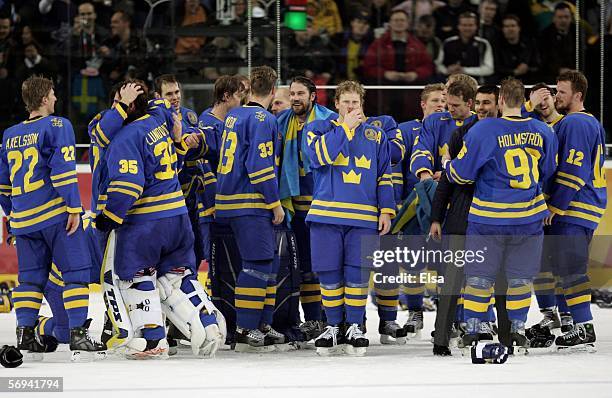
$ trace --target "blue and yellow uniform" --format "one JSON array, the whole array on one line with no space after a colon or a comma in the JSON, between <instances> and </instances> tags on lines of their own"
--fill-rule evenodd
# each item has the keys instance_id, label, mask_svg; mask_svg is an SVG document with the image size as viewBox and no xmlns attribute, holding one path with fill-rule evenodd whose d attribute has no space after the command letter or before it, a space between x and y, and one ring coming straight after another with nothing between
<instances>
[{"instance_id":1,"label":"blue and yellow uniform","mask_svg":"<svg viewBox=\"0 0 612 398\"><path fill-rule=\"evenodd\" d=\"M306 220L310 225L313 269L319 276L324 307L329 325L337 325L343 321L343 312L349 324L363 324L370 269L361 262L361 238L377 234L379 214L384 213L395 216L389 147L385 133L379 128L366 124L361 124L351 131L346 124L332 121L316 121L306 126L310 165L314 179L313 201Z\"/></svg>"},{"instance_id":2,"label":"blue and yellow uniform","mask_svg":"<svg viewBox=\"0 0 612 398\"><path fill-rule=\"evenodd\" d=\"M559 164L556 174L546 187L548 197L547 201L550 210L556 214L548 232L553 236L553 272L561 277L566 301L575 323L587 322L593 319L590 309L590 282L587 273L589 243L607 207L607 197L605 173L603 168L605 159L605 131L594 116L583 111L567 114L557 125L557 134L559 141Z\"/></svg>"},{"instance_id":3,"label":"blue and yellow uniform","mask_svg":"<svg viewBox=\"0 0 612 398\"><path fill-rule=\"evenodd\" d=\"M70 328L82 327L87 317L89 294L88 284L91 265L84 233L80 228L70 236L66 233L66 225L69 214L80 214L82 210L78 188L75 158L75 139L71 123L65 118L53 116L32 118L9 128L4 132L2 149L0 153L0 195L4 195L3 206L7 205L6 198L10 198L10 208L3 208L10 216L10 226L16 238L19 267L18 275L19 285L15 290L13 297L19 326L34 326L42 302L43 290L48 278L52 260L56 262L58 268L64 275L63 299L68 313Z\"/></svg>"},{"instance_id":4,"label":"blue and yellow uniform","mask_svg":"<svg viewBox=\"0 0 612 398\"><path fill-rule=\"evenodd\" d=\"M464 298L464 316L468 323L468 333L477 333L480 320L485 320L491 296L490 290L500 267L504 267L508 282L507 310L514 331L519 331L524 327L531 298L531 285L533 278L539 271L543 237L542 220L549 214L541 187L554 173L556 166L557 139L551 128L544 123L530 118L504 117L498 119L486 118L474 125L464 139L464 146L456 158L446 163L445 172L450 182L462 184L475 183L475 192L468 218L466 249L475 251L487 249L483 261L466 264L465 272L467 280Z\"/></svg>"},{"instance_id":5,"label":"blue and yellow uniform","mask_svg":"<svg viewBox=\"0 0 612 398\"><path fill-rule=\"evenodd\" d=\"M419 181L417 177L410 170L410 161L413 154L416 150L417 137L420 135L422 127L422 122L418 118L410 121L404 122L399 124L398 127L401 133L406 148L406 152L404 158L401 163L401 168L403 184L399 185L394 184L394 191L396 203L400 205L407 196L411 193L415 186Z\"/></svg>"},{"instance_id":6,"label":"blue and yellow uniform","mask_svg":"<svg viewBox=\"0 0 612 398\"><path fill-rule=\"evenodd\" d=\"M474 113L465 120L453 119L449 112L437 112L430 115L424 119L420 133L416 142L414 145L410 160L410 170L412 174L418 177L419 173L426 171L432 174L437 171L441 171L441 159L444 154L448 153L448 143L453 131L466 123L469 123L477 117Z\"/></svg>"},{"instance_id":7,"label":"blue and yellow uniform","mask_svg":"<svg viewBox=\"0 0 612 398\"><path fill-rule=\"evenodd\" d=\"M276 281L270 278L274 256L275 238L273 226L271 222L273 208L280 206L277 173L277 159L280 148L280 140L276 118L257 103L250 103L244 106L230 110L225 119L217 175L217 189L215 207L216 217L228 221L236 239L242 261L242 269L237 279L235 291L236 322L239 327L247 329L257 329L263 320L263 309L266 301L274 302Z\"/></svg>"}]
</instances>

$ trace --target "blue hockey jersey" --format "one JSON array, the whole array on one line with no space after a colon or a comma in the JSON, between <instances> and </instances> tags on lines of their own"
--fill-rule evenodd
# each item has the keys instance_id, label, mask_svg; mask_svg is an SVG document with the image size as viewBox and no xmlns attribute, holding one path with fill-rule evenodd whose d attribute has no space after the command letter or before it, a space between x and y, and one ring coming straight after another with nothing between
<instances>
[{"instance_id":1,"label":"blue hockey jersey","mask_svg":"<svg viewBox=\"0 0 612 398\"><path fill-rule=\"evenodd\" d=\"M461 184L475 183L475 192L468 218L468 222L496 225L517 225L530 223L541 220L549 214L540 183L547 180L553 175L556 167L557 139L551 128L542 122L529 118L502 117L483 119L473 126L464 138L464 146L456 158L446 164L445 172L450 182Z\"/></svg>"},{"instance_id":2,"label":"blue hockey jersey","mask_svg":"<svg viewBox=\"0 0 612 398\"><path fill-rule=\"evenodd\" d=\"M410 164L410 171L417 177L421 171L427 171L432 174L436 171L441 171L441 159L444 154L448 153L448 143L454 130L466 123L469 123L478 116L474 114L464 120L454 120L449 112L436 112L425 118L419 135L411 155Z\"/></svg>"},{"instance_id":3,"label":"blue hockey jersey","mask_svg":"<svg viewBox=\"0 0 612 398\"><path fill-rule=\"evenodd\" d=\"M399 124L398 128L402 134L403 140L406 147L406 153L404 158L401 163L401 169L403 184L401 185L394 183L394 190L396 203L400 205L408 195L410 195L415 186L420 181L410 170L410 160L413 154L416 150L415 145L417 138L420 134L422 126L422 122L418 119L412 120Z\"/></svg>"},{"instance_id":4,"label":"blue hockey jersey","mask_svg":"<svg viewBox=\"0 0 612 398\"><path fill-rule=\"evenodd\" d=\"M250 104L230 110L225 119L219 162L217 170L217 190L215 204L216 217L234 217L248 215L258 215L272 217L271 209L280 205L277 172L278 166L277 159L280 149L280 138L276 119L273 115L257 104Z\"/></svg>"},{"instance_id":5,"label":"blue hockey jersey","mask_svg":"<svg viewBox=\"0 0 612 398\"><path fill-rule=\"evenodd\" d=\"M327 121L316 121L308 125L307 137L309 158L314 180L313 200L306 221L330 224L353 226L374 229L378 229L378 217L381 212L394 216L396 207L393 195L389 149L386 136L382 130L376 127L363 123L351 131L345 124L341 124L334 120Z\"/></svg>"},{"instance_id":6,"label":"blue hockey jersey","mask_svg":"<svg viewBox=\"0 0 612 398\"><path fill-rule=\"evenodd\" d=\"M187 213L182 191L177 176L177 155L171 133L166 121L162 121L150 114L146 115L124 127L109 147L107 152L108 186L106 190L107 200L102 213L121 225L124 222L133 223L164 218Z\"/></svg>"},{"instance_id":7,"label":"blue hockey jersey","mask_svg":"<svg viewBox=\"0 0 612 398\"><path fill-rule=\"evenodd\" d=\"M20 235L37 231L54 224L66 221L68 213L80 213L82 209L78 188L75 155L75 138L73 129L69 120L55 116L32 118L9 128L4 132L0 154L0 196L3 196L2 205L5 212L10 215L10 224L13 234Z\"/></svg>"},{"instance_id":8,"label":"blue hockey jersey","mask_svg":"<svg viewBox=\"0 0 612 398\"><path fill-rule=\"evenodd\" d=\"M605 211L607 204L607 192L604 166L605 156L605 130L593 115L585 112L575 112L564 117L556 126L559 143L558 169L554 177L547 186L548 202L550 210L558 215L553 220L567 223L580 225L592 229L596 229Z\"/></svg>"},{"instance_id":9,"label":"blue hockey jersey","mask_svg":"<svg viewBox=\"0 0 612 398\"><path fill-rule=\"evenodd\" d=\"M92 119L88 125L88 133L90 137L90 155L89 160L92 173L92 184L91 211L97 215L102 209L104 205L98 205L98 201L100 193L100 188L101 182L106 180L105 153L107 147L122 127L127 115L126 105L120 103L116 103L110 108L99 113Z\"/></svg>"}]
</instances>

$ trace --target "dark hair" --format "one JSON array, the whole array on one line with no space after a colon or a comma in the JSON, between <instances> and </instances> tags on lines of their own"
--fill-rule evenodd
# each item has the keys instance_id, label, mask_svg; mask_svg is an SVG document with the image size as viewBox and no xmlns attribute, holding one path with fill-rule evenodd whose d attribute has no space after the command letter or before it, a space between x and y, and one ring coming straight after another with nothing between
<instances>
[{"instance_id":1,"label":"dark hair","mask_svg":"<svg viewBox=\"0 0 612 398\"><path fill-rule=\"evenodd\" d=\"M571 83L571 87L573 92L578 92L582 94L582 101L584 101L586 97L588 86L588 80L582 72L575 70L570 70L560 74L557 78L557 82L564 81Z\"/></svg>"},{"instance_id":2,"label":"dark hair","mask_svg":"<svg viewBox=\"0 0 612 398\"><path fill-rule=\"evenodd\" d=\"M137 79L128 79L123 82L123 85L127 84L132 83L139 85L142 89L143 93L136 98L132 104L134 107L133 111L130 112L129 119L134 120L146 114L148 106L149 94L149 89L145 82L141 80Z\"/></svg>"},{"instance_id":3,"label":"dark hair","mask_svg":"<svg viewBox=\"0 0 612 398\"><path fill-rule=\"evenodd\" d=\"M434 16L433 18L433 15L426 14L428 15L423 15L419 17L417 22L418 24L422 24L428 26L434 26L436 22Z\"/></svg>"},{"instance_id":4,"label":"dark hair","mask_svg":"<svg viewBox=\"0 0 612 398\"><path fill-rule=\"evenodd\" d=\"M316 93L316 86L314 82L310 79L304 76L297 76L291 79L290 86L294 83L298 83L304 85L307 89L309 92L309 94Z\"/></svg>"},{"instance_id":5,"label":"dark hair","mask_svg":"<svg viewBox=\"0 0 612 398\"><path fill-rule=\"evenodd\" d=\"M120 9L116 11L115 11L113 15L118 13L121 14L121 18L123 21L123 22L131 24L132 18L131 20L131 16L125 11Z\"/></svg>"},{"instance_id":6,"label":"dark hair","mask_svg":"<svg viewBox=\"0 0 612 398\"><path fill-rule=\"evenodd\" d=\"M43 99L54 89L54 85L53 81L42 76L34 75L24 81L22 85L22 98L29 113L37 110L42 106Z\"/></svg>"},{"instance_id":7,"label":"dark hair","mask_svg":"<svg viewBox=\"0 0 612 398\"><path fill-rule=\"evenodd\" d=\"M554 95L556 91L545 83L543 81L532 86L531 90L530 88L530 93L532 93L539 90L543 88L547 89L550 93L552 95Z\"/></svg>"},{"instance_id":8,"label":"dark hair","mask_svg":"<svg viewBox=\"0 0 612 398\"><path fill-rule=\"evenodd\" d=\"M499 89L496 85L492 84L486 84L481 86L477 89L476 93L487 94L494 94L496 103L498 102L499 94Z\"/></svg>"},{"instance_id":9,"label":"dark hair","mask_svg":"<svg viewBox=\"0 0 612 398\"><path fill-rule=\"evenodd\" d=\"M114 99L116 94L120 92L121 89L126 83L122 81L122 82L117 83L112 86L109 92L109 106L112 106L114 103Z\"/></svg>"},{"instance_id":10,"label":"dark hair","mask_svg":"<svg viewBox=\"0 0 612 398\"><path fill-rule=\"evenodd\" d=\"M162 87L165 82L167 84L174 83L178 84L178 82L175 75L173 74L164 74L155 78L154 83L154 88L157 93L161 95L162 95Z\"/></svg>"},{"instance_id":11,"label":"dark hair","mask_svg":"<svg viewBox=\"0 0 612 398\"><path fill-rule=\"evenodd\" d=\"M389 15L389 18L395 14L400 13L404 14L410 22L410 15L405 10L401 9L394 9L396 10L392 10Z\"/></svg>"},{"instance_id":12,"label":"dark hair","mask_svg":"<svg viewBox=\"0 0 612 398\"><path fill-rule=\"evenodd\" d=\"M513 20L520 26L521 26L521 22L519 17L517 15L513 14L507 14L502 18L502 22L509 19L512 20Z\"/></svg>"},{"instance_id":13,"label":"dark hair","mask_svg":"<svg viewBox=\"0 0 612 398\"><path fill-rule=\"evenodd\" d=\"M470 18L474 19L478 24L478 16L476 13L469 11L468 11L461 13L458 17L457 21L459 21L461 19L465 19Z\"/></svg>"},{"instance_id":14,"label":"dark hair","mask_svg":"<svg viewBox=\"0 0 612 398\"><path fill-rule=\"evenodd\" d=\"M503 97L506 104L510 107L515 108L520 107L524 103L525 99L525 89L523 83L519 80L515 78L511 77L507 77L501 82L500 91L500 97Z\"/></svg>"},{"instance_id":15,"label":"dark hair","mask_svg":"<svg viewBox=\"0 0 612 398\"><path fill-rule=\"evenodd\" d=\"M266 96L270 94L275 86L278 77L274 69L268 66L260 66L252 69L251 74L251 78L250 82L251 88L251 93L256 96Z\"/></svg>"},{"instance_id":16,"label":"dark hair","mask_svg":"<svg viewBox=\"0 0 612 398\"><path fill-rule=\"evenodd\" d=\"M555 5L554 10L555 14L558 11L566 9L570 10L570 13L572 13L572 7L566 2L560 2Z\"/></svg>"},{"instance_id":17,"label":"dark hair","mask_svg":"<svg viewBox=\"0 0 612 398\"><path fill-rule=\"evenodd\" d=\"M476 89L472 85L467 82L463 81L455 81L449 85L447 90L447 94L450 95L462 98L462 100L466 102L470 100L475 100Z\"/></svg>"},{"instance_id":18,"label":"dark hair","mask_svg":"<svg viewBox=\"0 0 612 398\"><path fill-rule=\"evenodd\" d=\"M214 105L225 102L225 94L229 94L231 96L238 92L242 92L245 88L242 83L239 77L235 76L223 75L218 78L215 82L213 91Z\"/></svg>"}]
</instances>

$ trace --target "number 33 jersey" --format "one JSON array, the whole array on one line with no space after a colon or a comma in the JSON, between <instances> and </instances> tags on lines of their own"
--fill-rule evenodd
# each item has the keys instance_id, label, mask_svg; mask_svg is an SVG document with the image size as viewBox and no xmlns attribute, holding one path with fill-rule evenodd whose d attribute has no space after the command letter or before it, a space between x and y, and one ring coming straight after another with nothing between
<instances>
[{"instance_id":1,"label":"number 33 jersey","mask_svg":"<svg viewBox=\"0 0 612 398\"><path fill-rule=\"evenodd\" d=\"M11 215L11 229L14 234L19 235L37 231L60 222L65 222L68 213L80 213L82 209L78 188L75 158L75 138L71 123L65 118L52 116L30 119L7 129L4 134L0 156L0 202L5 212Z\"/></svg>"},{"instance_id":2,"label":"number 33 jersey","mask_svg":"<svg viewBox=\"0 0 612 398\"><path fill-rule=\"evenodd\" d=\"M542 184L551 177L556 170L557 139L551 128L542 122L529 118L501 117L503 118L489 118L482 120L472 127L464 139L464 146L456 158L446 164L445 172L450 181L459 184L475 184L475 192L468 218L468 222L496 225L517 225L535 222L543 219L549 214L542 189Z\"/></svg>"},{"instance_id":3,"label":"number 33 jersey","mask_svg":"<svg viewBox=\"0 0 612 398\"><path fill-rule=\"evenodd\" d=\"M119 224L124 222L133 223L170 217L188 213L177 174L177 153L167 120L148 114L124 127L109 147L107 152L108 184L106 190L106 205L102 211L107 216Z\"/></svg>"},{"instance_id":4,"label":"number 33 jersey","mask_svg":"<svg viewBox=\"0 0 612 398\"><path fill-rule=\"evenodd\" d=\"M233 217L249 215L258 215L272 217L271 209L280 205L278 189L277 171L278 163L277 157L280 152L280 140L276 118L260 106L252 105L248 105L232 109L226 116L219 157L219 162L217 170L217 191L215 201L215 207L216 217Z\"/></svg>"}]
</instances>

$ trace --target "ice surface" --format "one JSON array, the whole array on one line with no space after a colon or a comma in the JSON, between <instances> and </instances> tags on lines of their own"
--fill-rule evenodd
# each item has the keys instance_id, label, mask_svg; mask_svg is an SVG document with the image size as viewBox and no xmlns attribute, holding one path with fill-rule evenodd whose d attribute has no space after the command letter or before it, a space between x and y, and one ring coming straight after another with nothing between
<instances>
[{"instance_id":1,"label":"ice surface","mask_svg":"<svg viewBox=\"0 0 612 398\"><path fill-rule=\"evenodd\" d=\"M173 357L166 361L132 361L110 358L104 361L89 363L68 363L68 352L49 353L44 362L29 362L16 369L0 369L0 376L64 376L64 396L85 398L94 397L222 397L359 397L378 398L376 394L390 394L394 397L406 397L413 394L420 397L433 397L452 396L457 397L478 396L523 398L543 395L561 397L576 395L583 397L612 397L612 311L593 307L597 337L597 353L562 354L532 349L529 355L512 357L504 365L474 365L456 350L450 358L433 357L429 337L436 313L425 313L425 329L421 340L411 340L406 346L380 346L377 333L378 319L375 308L368 304L368 335L371 344L366 357L318 357L313 349L279 353L257 354L236 353L228 350L220 351L215 359L199 359L187 356ZM15 344L15 312L8 314L0 314L0 344ZM96 318L92 328L97 336L101 330L103 305L100 294L93 294L89 313ZM533 303L528 324L539 321L540 315ZM400 312L398 316L401 325L406 321L407 312ZM20 393L19 397L33 396L40 397L45 394ZM49 316L49 308L45 306L40 313ZM67 347L59 346L66 352Z\"/></svg>"}]
</instances>

